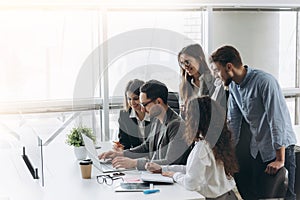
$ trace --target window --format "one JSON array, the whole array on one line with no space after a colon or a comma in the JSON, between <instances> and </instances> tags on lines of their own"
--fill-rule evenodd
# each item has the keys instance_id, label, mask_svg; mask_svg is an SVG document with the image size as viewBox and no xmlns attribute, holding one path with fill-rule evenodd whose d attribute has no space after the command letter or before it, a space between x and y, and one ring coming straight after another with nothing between
<instances>
[{"instance_id":1,"label":"window","mask_svg":"<svg viewBox=\"0 0 300 200\"><path fill-rule=\"evenodd\" d=\"M288 89L293 88L299 88L299 83L296 82L299 80L299 67L296 62L296 52L299 52L299 47L297 50L297 27L297 11L291 10L284 10L268 8L264 9L247 8L233 9L224 9L213 9L212 13L213 21L211 25L213 31L209 40L212 44L213 50L225 44L229 44L235 46L240 52L244 63L251 67L261 69L275 76L284 92ZM298 124L299 122L299 101L295 96L288 99L287 103L293 123Z\"/></svg>"},{"instance_id":2,"label":"window","mask_svg":"<svg viewBox=\"0 0 300 200\"><path fill-rule=\"evenodd\" d=\"M135 78L139 78L143 80L156 79L165 83L172 91L178 91L179 81L179 69L177 61L177 53L184 47L185 42L192 43L189 41L202 44L203 38L202 32L203 20L202 18L203 12L198 10L192 11L188 10L184 11L178 11L147 11L143 12L139 11L113 11L109 12L107 17L108 21L108 34L109 40L118 34L123 34L127 32L146 28L150 29L149 34L150 38L141 38L149 43L148 47L134 49L130 49L130 52L125 52L126 54L122 55L114 62L110 64L108 69L109 75L109 96L123 96L124 87L129 80ZM161 38L162 42L168 42L170 46L174 45L175 48L171 50L158 48L155 43L155 38L150 37L160 30L169 30L170 32L168 36L170 38ZM192 40L184 41L172 41L172 32L187 37ZM175 43L179 43L180 48L176 48Z\"/></svg>"},{"instance_id":3,"label":"window","mask_svg":"<svg viewBox=\"0 0 300 200\"><path fill-rule=\"evenodd\" d=\"M0 101L17 101L40 100L67 99L72 99L73 95L74 85L77 75L82 64L91 51L99 45L99 38L98 26L100 18L97 12L92 10L74 10L35 10L25 9L23 10L1 10L0 15L0 24L1 34L0 41L1 45L0 50L2 57L0 64Z\"/></svg>"},{"instance_id":4,"label":"window","mask_svg":"<svg viewBox=\"0 0 300 200\"><path fill-rule=\"evenodd\" d=\"M99 66L95 65L87 74L90 78L87 83L105 80L103 86L107 87L107 94L99 85L87 84L86 89L92 91L91 97L103 98L105 102L117 102L116 109L104 109L99 112L91 112L85 114L84 121L90 121L97 130L105 121L105 139L116 139L118 126L117 119L122 102L124 88L129 79L138 78L144 80L157 79L165 83L171 91L178 91L179 81L179 69L177 61L177 54L183 47L192 42L200 43L208 55L218 47L226 43L236 46L241 52L244 62L255 68L259 68L271 73L278 79L282 88L299 88L299 44L299 21L297 11L292 10L260 9L223 9L213 8L212 10L198 7L185 9L116 9L110 8L101 10L79 6L75 9L57 8L50 9L36 8L2 9L0 13L0 51L1 55L0 66L0 107L7 108L6 103L12 101L36 101L32 109L44 100L56 103L63 99L72 102L76 79L82 67L94 50L102 44L104 39L111 41L126 34L147 29L147 37L131 39L144 44L131 49L127 43L120 43L116 46L110 46L107 58L107 67L104 74L99 73ZM299 123L300 103L299 97L292 96L287 101L293 122ZM180 34L181 40L175 40L171 37L152 38L160 31L172 32L175 39ZM7 123L9 127L19 126L8 117ZM63 117L59 114L53 118L62 119L71 114L67 113ZM157 45L157 41L166 44L162 47ZM100 80L96 80L94 73L99 75ZM115 56L110 59L111 54Z\"/></svg>"},{"instance_id":5,"label":"window","mask_svg":"<svg viewBox=\"0 0 300 200\"><path fill-rule=\"evenodd\" d=\"M138 37L128 37L130 41L124 41L119 46L129 45L137 40L141 41L134 48L130 48L110 63L108 67L108 75L109 97L119 97L124 98L124 90L126 85L129 80L136 78L146 81L152 79L158 80L166 84L170 91L179 91L179 86L180 78L179 74L180 70L177 60L177 53L185 46L192 43L198 43L202 44L204 39L203 34L204 18L205 11L198 10L168 11L142 11L109 11L107 15L108 23L107 29L109 40L115 40L114 36L122 38L122 34L129 34L134 35L134 31L139 32ZM111 110L109 124L111 139L117 139L119 110ZM165 38L164 32L168 31ZM112 50L119 47L111 47ZM160 46L163 42L165 45ZM159 38L155 37L159 34ZM140 30L148 28L146 30Z\"/></svg>"}]
</instances>

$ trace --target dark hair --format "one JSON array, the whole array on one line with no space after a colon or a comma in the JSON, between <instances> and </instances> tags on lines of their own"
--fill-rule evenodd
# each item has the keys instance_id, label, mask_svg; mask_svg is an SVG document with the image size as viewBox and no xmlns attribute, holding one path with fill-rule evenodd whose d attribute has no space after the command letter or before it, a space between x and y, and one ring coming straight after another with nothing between
<instances>
[{"instance_id":1,"label":"dark hair","mask_svg":"<svg viewBox=\"0 0 300 200\"><path fill-rule=\"evenodd\" d=\"M194 44L184 47L178 54L178 61L180 66L180 55L185 54L194 58L199 62L199 71L200 75L204 74L205 73L210 73L210 71L205 59L205 55L203 50L201 46L198 44ZM180 92L181 99L186 100L193 96L194 94L194 86L191 82L192 80L192 76L185 72L187 71L181 67L181 75Z\"/></svg>"},{"instance_id":2,"label":"dark hair","mask_svg":"<svg viewBox=\"0 0 300 200\"><path fill-rule=\"evenodd\" d=\"M127 84L125 88L125 98L124 100L125 110L128 111L130 107L129 106L127 99L128 98L127 95L128 92L132 93L138 96L139 96L140 92L140 88L144 83L144 81L137 79L132 79L134 80L130 80Z\"/></svg>"},{"instance_id":3,"label":"dark hair","mask_svg":"<svg viewBox=\"0 0 300 200\"><path fill-rule=\"evenodd\" d=\"M167 86L163 83L156 80L149 80L140 88L140 92L146 93L147 97L147 98L152 99L160 98L163 100L164 104L167 104L168 94L168 90Z\"/></svg>"},{"instance_id":4,"label":"dark hair","mask_svg":"<svg viewBox=\"0 0 300 200\"><path fill-rule=\"evenodd\" d=\"M227 127L225 111L218 103L207 96L200 97L194 98L189 101L187 109L186 127L186 131L185 136L188 143L200 140L204 140L209 143L213 151L216 161L223 163L226 175L232 175L238 171L238 166L235 151L234 145L231 136L231 132Z\"/></svg>"},{"instance_id":5,"label":"dark hair","mask_svg":"<svg viewBox=\"0 0 300 200\"><path fill-rule=\"evenodd\" d=\"M238 51L238 50L231 46L230 46L226 45L228 46L223 46L219 48L214 52L212 54L210 57L209 62L212 63L219 63L223 66L226 66L227 63L232 63L235 67L240 68L238 67L242 66L242 60Z\"/></svg>"}]
</instances>

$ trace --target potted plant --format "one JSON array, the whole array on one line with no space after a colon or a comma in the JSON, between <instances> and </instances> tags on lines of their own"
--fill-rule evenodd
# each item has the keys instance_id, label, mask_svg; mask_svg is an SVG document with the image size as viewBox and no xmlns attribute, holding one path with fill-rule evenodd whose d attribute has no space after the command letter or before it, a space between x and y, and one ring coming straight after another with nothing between
<instances>
[{"instance_id":1,"label":"potted plant","mask_svg":"<svg viewBox=\"0 0 300 200\"><path fill-rule=\"evenodd\" d=\"M87 154L81 134L84 134L95 142L96 138L91 128L86 127L82 126L78 126L80 127L74 127L67 136L66 143L71 146L74 146L74 151L75 155L78 160L82 160L86 158Z\"/></svg>"}]
</instances>

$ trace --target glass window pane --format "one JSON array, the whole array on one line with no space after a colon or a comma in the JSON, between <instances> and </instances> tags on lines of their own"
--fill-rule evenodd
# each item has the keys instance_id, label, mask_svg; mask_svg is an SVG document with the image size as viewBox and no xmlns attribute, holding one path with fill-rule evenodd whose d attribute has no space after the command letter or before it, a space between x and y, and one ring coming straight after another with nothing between
<instances>
[{"instance_id":1,"label":"glass window pane","mask_svg":"<svg viewBox=\"0 0 300 200\"><path fill-rule=\"evenodd\" d=\"M121 56L115 61L109 65L109 96L123 96L125 84L131 79L136 78L144 80L156 79L163 82L173 91L178 91L179 83L179 69L177 61L177 54L180 50L179 48L177 52L169 52L159 49L146 48L142 49L138 49ZM198 43L202 43L203 38L202 19L203 11L148 11L144 12L138 11L122 11L118 12L109 12L107 17L108 21L108 33L109 39L118 34L137 29L148 28L153 28L154 32L157 29L166 29L186 36ZM171 44L177 41L169 41ZM149 38L145 38L145 40L149 40Z\"/></svg>"},{"instance_id":2,"label":"glass window pane","mask_svg":"<svg viewBox=\"0 0 300 200\"><path fill-rule=\"evenodd\" d=\"M213 48L215 49L225 44L229 44L234 46L239 49L244 63L252 67L264 70L274 75L278 80L282 88L283 87L295 87L295 69L296 65L295 61L296 51L296 12L292 11L253 11L239 10L235 11L213 11L213 35L210 37L213 42Z\"/></svg>"},{"instance_id":3,"label":"glass window pane","mask_svg":"<svg viewBox=\"0 0 300 200\"><path fill-rule=\"evenodd\" d=\"M73 98L73 94L74 84L82 64L87 57L98 44L98 24L99 16L96 11L88 10L76 10L72 11L64 10L52 11L23 9L25 10L2 10L0 14L0 28L1 32L0 43L0 52L2 56L0 63L0 101L40 100Z\"/></svg>"},{"instance_id":4,"label":"glass window pane","mask_svg":"<svg viewBox=\"0 0 300 200\"><path fill-rule=\"evenodd\" d=\"M296 85L296 31L296 12L281 12L280 15L280 21L279 28L280 32L279 45L279 82L282 88L293 87L297 86Z\"/></svg>"}]
</instances>

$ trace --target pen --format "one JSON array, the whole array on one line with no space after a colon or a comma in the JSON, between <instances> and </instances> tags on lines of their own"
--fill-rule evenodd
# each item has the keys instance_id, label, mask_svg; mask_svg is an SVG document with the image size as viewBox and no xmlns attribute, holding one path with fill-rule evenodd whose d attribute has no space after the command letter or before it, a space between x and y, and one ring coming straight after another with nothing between
<instances>
[{"instance_id":1,"label":"pen","mask_svg":"<svg viewBox=\"0 0 300 200\"><path fill-rule=\"evenodd\" d=\"M153 154L152 159L151 157L150 163L153 161L156 155L157 151L156 150Z\"/></svg>"},{"instance_id":2,"label":"pen","mask_svg":"<svg viewBox=\"0 0 300 200\"><path fill-rule=\"evenodd\" d=\"M118 149L119 148L123 149L125 147L118 141L113 141L114 145L115 143Z\"/></svg>"},{"instance_id":3,"label":"pen","mask_svg":"<svg viewBox=\"0 0 300 200\"><path fill-rule=\"evenodd\" d=\"M153 154L153 155L150 161L146 164L145 168L147 169L145 170L148 170L150 163L153 162L154 158L155 158L156 154L157 151L156 150Z\"/></svg>"},{"instance_id":4,"label":"pen","mask_svg":"<svg viewBox=\"0 0 300 200\"><path fill-rule=\"evenodd\" d=\"M146 189L148 190L144 190L143 193L146 194L150 194L155 193L161 191L158 189Z\"/></svg>"},{"instance_id":5,"label":"pen","mask_svg":"<svg viewBox=\"0 0 300 200\"><path fill-rule=\"evenodd\" d=\"M154 189L154 187L153 183L150 183L150 189L144 190L143 193L146 194L150 194L155 193L161 191L158 189Z\"/></svg>"}]
</instances>

